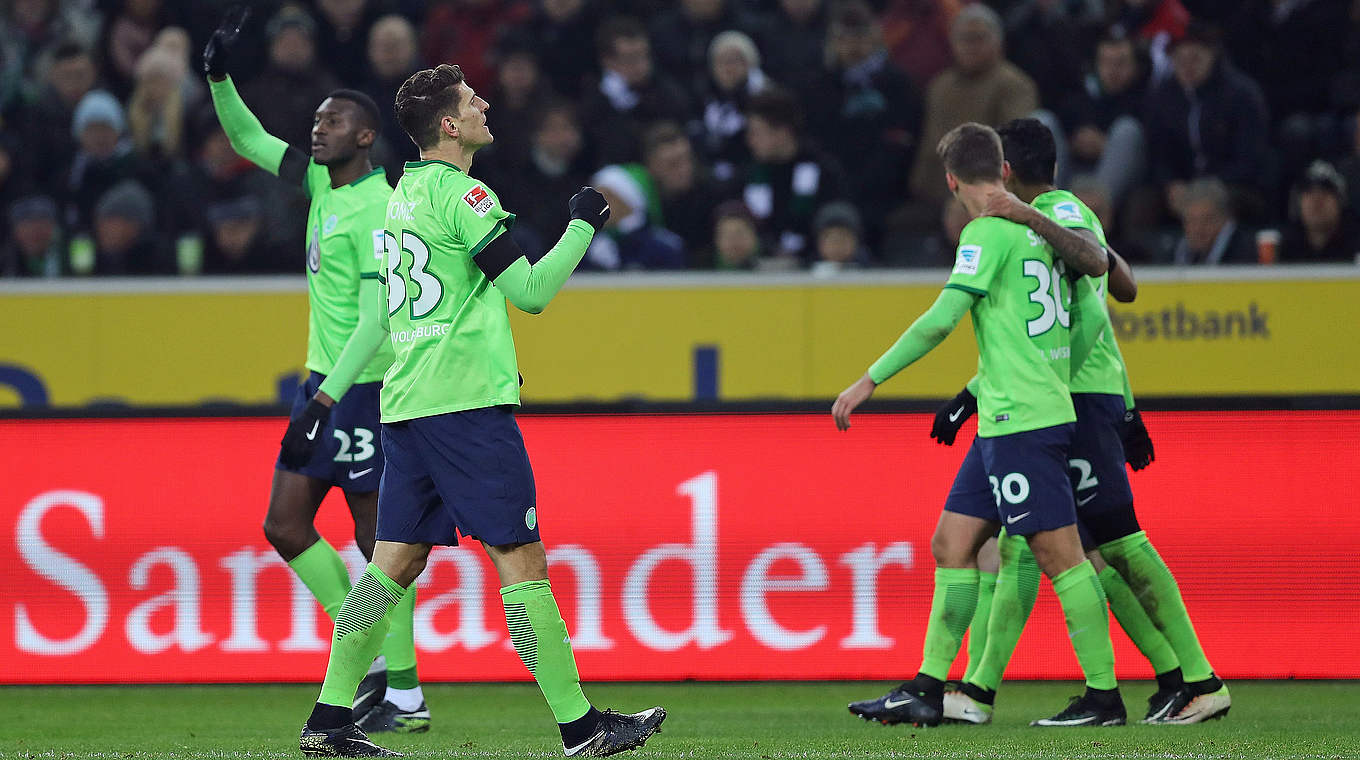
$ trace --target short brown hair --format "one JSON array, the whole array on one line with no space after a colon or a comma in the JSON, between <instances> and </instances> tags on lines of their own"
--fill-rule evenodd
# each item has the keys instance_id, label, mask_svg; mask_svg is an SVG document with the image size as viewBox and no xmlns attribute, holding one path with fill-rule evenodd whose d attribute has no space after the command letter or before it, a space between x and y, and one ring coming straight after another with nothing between
<instances>
[{"instance_id":1,"label":"short brown hair","mask_svg":"<svg viewBox=\"0 0 1360 760\"><path fill-rule=\"evenodd\" d=\"M642 137L643 155L648 158L659 148L683 140L688 141L688 136L676 122L670 121L660 121L654 123L645 130Z\"/></svg>"},{"instance_id":2,"label":"short brown hair","mask_svg":"<svg viewBox=\"0 0 1360 760\"><path fill-rule=\"evenodd\" d=\"M428 149L435 147L439 139L439 120L445 115L457 111L459 96L458 85L464 81L463 72L458 65L440 64L436 68L420 70L410 76L400 87L395 97L395 111L398 122L419 148Z\"/></svg>"},{"instance_id":3,"label":"short brown hair","mask_svg":"<svg viewBox=\"0 0 1360 760\"><path fill-rule=\"evenodd\" d=\"M946 170L962 183L973 183L1001 179L1004 159L1001 139L996 131L989 127L975 122L966 122L954 128L941 139L937 146L936 152L943 162Z\"/></svg>"}]
</instances>

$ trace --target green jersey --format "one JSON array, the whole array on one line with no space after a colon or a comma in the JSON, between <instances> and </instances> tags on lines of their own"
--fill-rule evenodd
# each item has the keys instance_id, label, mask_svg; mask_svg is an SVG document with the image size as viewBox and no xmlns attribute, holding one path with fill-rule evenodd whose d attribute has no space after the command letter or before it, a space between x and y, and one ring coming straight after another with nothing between
<instances>
[{"instance_id":1,"label":"green jersey","mask_svg":"<svg viewBox=\"0 0 1360 760\"><path fill-rule=\"evenodd\" d=\"M978 371L979 436L992 438L1076 421L1068 385L1070 352L1069 337L1070 290L1066 285L1061 262L1055 259L1052 247L1028 228L1000 218L982 216L970 222L962 232L953 270L946 286L979 295L970 311L979 352Z\"/></svg>"},{"instance_id":2,"label":"green jersey","mask_svg":"<svg viewBox=\"0 0 1360 760\"><path fill-rule=\"evenodd\" d=\"M453 165L436 159L408 163L387 207L386 232L388 310L394 359L385 376L381 399L381 421L390 422L491 406L519 403L519 375L505 297L486 277L473 259L496 237L512 227L516 217L504 209L491 189Z\"/></svg>"},{"instance_id":3,"label":"green jersey","mask_svg":"<svg viewBox=\"0 0 1360 760\"><path fill-rule=\"evenodd\" d=\"M1099 336L1077 371L1072 375L1069 385L1072 393L1095 393L1124 395L1124 367L1117 346L1105 301L1108 279L1107 274L1097 278L1090 278L1093 287L1075 287L1072 332L1087 329L1089 334ZM1063 227L1089 230L1094 233L1102 246L1107 245L1102 225L1096 216L1079 198L1067 191L1055 190L1038 195L1031 204ZM1082 324L1091 319L1092 324Z\"/></svg>"},{"instance_id":4,"label":"green jersey","mask_svg":"<svg viewBox=\"0 0 1360 760\"><path fill-rule=\"evenodd\" d=\"M342 187L332 189L328 169L310 161L305 177L305 188L310 198L307 231L307 251L306 262L309 298L309 324L306 368L322 374L329 374L359 322L359 283L362 278L379 278L384 257L383 236L387 206L392 190L380 167ZM381 346L356 379L357 384L381 380L393 358L390 346Z\"/></svg>"}]
</instances>

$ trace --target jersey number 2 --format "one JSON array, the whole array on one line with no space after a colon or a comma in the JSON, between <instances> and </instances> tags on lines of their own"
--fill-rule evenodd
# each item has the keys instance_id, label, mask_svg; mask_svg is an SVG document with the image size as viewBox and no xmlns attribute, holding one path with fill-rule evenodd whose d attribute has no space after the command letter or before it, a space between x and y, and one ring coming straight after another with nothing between
<instances>
[{"instance_id":1,"label":"jersey number 2","mask_svg":"<svg viewBox=\"0 0 1360 760\"><path fill-rule=\"evenodd\" d=\"M410 319L417 320L429 315L442 300L443 284L438 278L425 270L429 264L430 252L424 241L410 231L403 231L399 247L396 236L389 231L384 233L388 289L388 315L393 315L401 308L408 295L408 280L402 278L399 272L402 260L402 252L410 253L413 261L408 272L409 284L415 286L417 293L410 303Z\"/></svg>"}]
</instances>

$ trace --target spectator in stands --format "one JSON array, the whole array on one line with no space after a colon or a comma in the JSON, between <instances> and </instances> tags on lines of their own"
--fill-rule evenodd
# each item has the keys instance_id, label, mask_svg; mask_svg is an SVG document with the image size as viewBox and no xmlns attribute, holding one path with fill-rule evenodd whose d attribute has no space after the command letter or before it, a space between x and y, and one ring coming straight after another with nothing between
<instances>
[{"instance_id":1,"label":"spectator in stands","mask_svg":"<svg viewBox=\"0 0 1360 760\"><path fill-rule=\"evenodd\" d=\"M742 32L759 43L764 41L765 29L759 18L740 9L738 3L731 0L679 0L673 7L656 16L649 26L656 67L675 77L690 99L697 101L707 91L706 72L709 64L711 43L719 33L731 30ZM786 45L789 41L781 40L780 45Z\"/></svg>"},{"instance_id":2,"label":"spectator in stands","mask_svg":"<svg viewBox=\"0 0 1360 760\"><path fill-rule=\"evenodd\" d=\"M1086 76L1083 86L1072 89L1059 108L1059 118L1066 134L1054 136L1068 141L1072 173L1092 173L1108 189L1111 204L1117 208L1146 169L1147 159L1146 137L1140 118L1146 92L1147 72L1134 41L1116 27L1098 42L1092 72Z\"/></svg>"},{"instance_id":3,"label":"spectator in stands","mask_svg":"<svg viewBox=\"0 0 1360 760\"><path fill-rule=\"evenodd\" d=\"M264 233L264 215L260 200L254 196L247 196L216 202L207 207L205 216L210 234L204 257L202 272L209 274L291 273L297 271L297 261L270 243Z\"/></svg>"},{"instance_id":4,"label":"spectator in stands","mask_svg":"<svg viewBox=\"0 0 1360 760\"><path fill-rule=\"evenodd\" d=\"M684 243L677 235L661 226L656 211L658 205L654 187L644 168L639 165L608 165L592 175L590 183L607 199L611 212L603 230L592 239L582 265L589 269L599 269L608 271L682 269L685 265Z\"/></svg>"},{"instance_id":5,"label":"spectator in stands","mask_svg":"<svg viewBox=\"0 0 1360 760\"><path fill-rule=\"evenodd\" d=\"M1082 82L1082 68L1073 63L1086 59L1092 40L1091 29L1098 27L1099 4L1062 2L1058 0L1022 0L1012 5L1005 18L1006 37L1009 41L1008 58L1034 80L1037 87L1040 101L1046 108L1054 108L1072 91L1080 89Z\"/></svg>"},{"instance_id":6,"label":"spectator in stands","mask_svg":"<svg viewBox=\"0 0 1360 760\"><path fill-rule=\"evenodd\" d=\"M706 168L697 163L690 139L675 122L659 122L648 129L644 136L644 164L656 190L660 206L660 220L663 226L679 235L684 242L690 268L703 268L707 265L697 257L709 241L709 222L714 205L721 194L718 186L709 175Z\"/></svg>"},{"instance_id":7,"label":"spectator in stands","mask_svg":"<svg viewBox=\"0 0 1360 760\"><path fill-rule=\"evenodd\" d=\"M587 182L589 173L583 162L583 135L574 105L565 99L546 102L534 119L534 129L528 162L520 166L507 166L504 174L487 175L487 181L499 190L503 206L516 212L517 220L511 232L523 250L530 253L547 251L570 220L569 210L561 198L569 197Z\"/></svg>"},{"instance_id":8,"label":"spectator in stands","mask_svg":"<svg viewBox=\"0 0 1360 760\"><path fill-rule=\"evenodd\" d=\"M1257 85L1230 64L1221 54L1219 31L1197 22L1189 27L1185 36L1176 42L1172 50L1173 76L1159 83L1150 92L1144 118L1151 155L1151 177L1165 199L1168 208L1174 210L1183 207L1180 197L1188 180L1211 175L1224 181L1233 193L1239 213L1246 211L1253 217L1260 217L1263 209L1263 190L1269 167L1268 137L1269 125L1264 99Z\"/></svg>"},{"instance_id":9,"label":"spectator in stands","mask_svg":"<svg viewBox=\"0 0 1360 760\"><path fill-rule=\"evenodd\" d=\"M818 70L823 64L826 33L826 17L822 0L780 0L767 26L766 39L776 44L766 44L764 70L777 82L796 82L808 72Z\"/></svg>"},{"instance_id":10,"label":"spectator in stands","mask_svg":"<svg viewBox=\"0 0 1360 760\"><path fill-rule=\"evenodd\" d=\"M94 211L94 234L95 246L94 267L92 272L82 272L102 275L113 274L144 274L164 273L168 271L158 252L155 236L155 203L151 194L136 181L128 180L116 185L101 196Z\"/></svg>"},{"instance_id":11,"label":"spectator in stands","mask_svg":"<svg viewBox=\"0 0 1360 760\"><path fill-rule=\"evenodd\" d=\"M736 168L749 158L745 137L746 122L745 111L750 98L764 90L770 84L760 67L761 58L753 40L741 31L728 30L715 36L710 46L708 67L709 75L709 89L703 101L703 110L699 127L704 156L713 167L714 176L722 181L730 180Z\"/></svg>"},{"instance_id":12,"label":"spectator in stands","mask_svg":"<svg viewBox=\"0 0 1360 760\"><path fill-rule=\"evenodd\" d=\"M598 86L585 100L582 114L589 140L595 151L595 163L623 163L640 160L641 156L641 133L646 124L661 120L686 121L689 113L687 100L682 89L662 73L654 70L650 45L645 28L633 18L618 17L604 22L597 35L599 57L603 73Z\"/></svg>"},{"instance_id":13,"label":"spectator in stands","mask_svg":"<svg viewBox=\"0 0 1360 760\"><path fill-rule=\"evenodd\" d=\"M913 197L928 204L926 218L933 224L940 206L949 195L944 179L943 167L935 151L938 141L951 129L966 120L995 125L1031 114L1038 106L1035 82L1003 57L1003 33L1000 19L994 11L982 4L970 4L955 17L949 36L955 63L932 80L926 94L925 123L911 174L910 189Z\"/></svg>"},{"instance_id":14,"label":"spectator in stands","mask_svg":"<svg viewBox=\"0 0 1360 760\"><path fill-rule=\"evenodd\" d=\"M495 142L478 155L478 161L487 166L494 164L499 168L522 166L529 161L536 113L552 96L539 69L536 47L533 41L519 35L509 35L499 44L495 53L495 81L487 83L488 100L496 112Z\"/></svg>"},{"instance_id":15,"label":"spectator in stands","mask_svg":"<svg viewBox=\"0 0 1360 760\"><path fill-rule=\"evenodd\" d=\"M845 201L833 201L819 210L814 219L817 257L810 270L816 276L830 276L845 270L866 265L870 260L870 254L863 244L863 225L860 214L853 205Z\"/></svg>"},{"instance_id":16,"label":"spectator in stands","mask_svg":"<svg viewBox=\"0 0 1360 760\"><path fill-rule=\"evenodd\" d=\"M1350 118L1351 132L1345 148L1337 165L1337 169L1341 174L1345 182L1345 187L1352 191L1360 187L1360 111L1356 111ZM1351 215L1356 217L1356 209L1352 206Z\"/></svg>"},{"instance_id":17,"label":"spectator in stands","mask_svg":"<svg viewBox=\"0 0 1360 760\"><path fill-rule=\"evenodd\" d=\"M305 153L310 154L310 130L316 106L340 84L329 72L316 63L316 23L301 7L287 5L275 14L265 28L269 42L267 67L257 78L241 87L243 99L252 106L264 129Z\"/></svg>"},{"instance_id":18,"label":"spectator in stands","mask_svg":"<svg viewBox=\"0 0 1360 760\"><path fill-rule=\"evenodd\" d=\"M82 15L73 9L61 10L55 0L16 0L5 4L0 12L0 114L8 113L12 107L27 105L28 81L37 79L45 58L54 48L64 45L80 45L75 42Z\"/></svg>"},{"instance_id":19,"label":"spectator in stands","mask_svg":"<svg viewBox=\"0 0 1360 760\"><path fill-rule=\"evenodd\" d=\"M1192 17L1180 0L1110 0L1106 5L1106 27L1121 27L1132 37L1141 41L1147 45L1150 57L1153 81L1158 81L1170 72L1168 49L1172 41L1178 39L1184 35Z\"/></svg>"},{"instance_id":20,"label":"spectator in stands","mask_svg":"<svg viewBox=\"0 0 1360 760\"><path fill-rule=\"evenodd\" d=\"M936 0L888 0L880 16L885 43L897 65L909 75L918 87L924 88L954 62L949 31L952 12L947 3Z\"/></svg>"},{"instance_id":21,"label":"spectator in stands","mask_svg":"<svg viewBox=\"0 0 1360 760\"><path fill-rule=\"evenodd\" d=\"M155 162L176 158L182 153L185 115L187 106L185 85L188 78L187 62L172 48L152 46L139 60L136 69L136 83L128 104L129 131L135 149L144 160Z\"/></svg>"},{"instance_id":22,"label":"spectator in stands","mask_svg":"<svg viewBox=\"0 0 1360 760\"><path fill-rule=\"evenodd\" d=\"M555 92L565 97L575 98L583 93L597 73L594 40L594 21L588 11L587 0L539 0L533 16L526 25L527 36L537 43L541 69Z\"/></svg>"},{"instance_id":23,"label":"spectator in stands","mask_svg":"<svg viewBox=\"0 0 1360 760\"><path fill-rule=\"evenodd\" d=\"M57 206L51 197L38 195L21 198L9 206L7 215L11 231L0 246L0 277L38 277L47 278L60 276L63 272L62 243L57 215Z\"/></svg>"},{"instance_id":24,"label":"spectator in stands","mask_svg":"<svg viewBox=\"0 0 1360 760\"><path fill-rule=\"evenodd\" d=\"M1351 214L1346 213L1347 187L1340 173L1329 163L1319 160L1309 167L1304 177L1294 188L1295 220L1285 232L1280 260L1287 263L1298 262L1360 263L1360 226Z\"/></svg>"},{"instance_id":25,"label":"spectator in stands","mask_svg":"<svg viewBox=\"0 0 1360 760\"><path fill-rule=\"evenodd\" d=\"M58 195L64 190L64 178L57 169L66 165L78 148L74 133L60 126L72 123L75 108L82 98L93 89L97 80L97 69L89 50L75 43L64 43L54 49L47 67L44 81L35 100L19 113L16 120L23 138L26 165L32 170L29 182L47 194Z\"/></svg>"},{"instance_id":26,"label":"spectator in stands","mask_svg":"<svg viewBox=\"0 0 1360 760\"><path fill-rule=\"evenodd\" d=\"M126 137L126 116L120 103L108 91L96 90L86 94L74 110L71 130L77 141L78 149L66 165L62 200L65 206L64 224L71 229L88 229L95 202L114 185L137 176L138 165L131 143Z\"/></svg>"},{"instance_id":27,"label":"spectator in stands","mask_svg":"<svg viewBox=\"0 0 1360 760\"><path fill-rule=\"evenodd\" d=\"M318 56L322 64L346 86L363 81L367 72L365 64L370 31L377 17L376 4L363 0L317 0L318 21L316 37Z\"/></svg>"},{"instance_id":28,"label":"spectator in stands","mask_svg":"<svg viewBox=\"0 0 1360 760\"><path fill-rule=\"evenodd\" d=\"M723 271L755 270L765 260L756 221L748 208L740 200L731 200L718 205L713 211L712 244L703 257L710 267Z\"/></svg>"},{"instance_id":29,"label":"spectator in stands","mask_svg":"<svg viewBox=\"0 0 1360 760\"><path fill-rule=\"evenodd\" d=\"M394 184L401 175L403 162L419 159L419 152L413 141L408 138L396 118L394 105L396 92L408 76L418 69L418 42L416 29L405 17L393 14L379 18L373 25L368 36L367 55L368 65L367 74L361 89L378 103L382 119L379 140L381 144L370 150L373 160L385 166L390 184Z\"/></svg>"},{"instance_id":30,"label":"spectator in stands","mask_svg":"<svg viewBox=\"0 0 1360 760\"><path fill-rule=\"evenodd\" d=\"M1256 263L1257 259L1255 239L1238 222L1234 215L1227 187L1220 179L1210 177L1196 180L1186 185L1180 194L1180 214L1183 226L1183 236L1173 251L1172 260L1175 265L1206 265Z\"/></svg>"},{"instance_id":31,"label":"spectator in stands","mask_svg":"<svg viewBox=\"0 0 1360 760\"><path fill-rule=\"evenodd\" d=\"M441 63L457 63L464 72L466 80L475 91L490 88L495 74L491 54L494 44L505 29L525 22L530 14L529 4L516 0L434 0L431 4L422 27L424 34L422 53L426 64L432 67Z\"/></svg>"},{"instance_id":32,"label":"spectator in stands","mask_svg":"<svg viewBox=\"0 0 1360 760\"><path fill-rule=\"evenodd\" d=\"M136 65L145 51L150 48L159 29L166 25L166 11L162 0L124 0L117 11L107 17L104 29L102 47L105 62L104 79L111 91L120 97L126 97L135 85Z\"/></svg>"},{"instance_id":33,"label":"spectator in stands","mask_svg":"<svg viewBox=\"0 0 1360 760\"><path fill-rule=\"evenodd\" d=\"M802 134L803 114L798 101L787 91L772 88L751 99L747 113L747 142L753 158L737 174L738 194L762 225L765 237L765 249L775 255L809 263L815 253L811 244L813 213L829 201L847 198L845 179L836 161L807 144Z\"/></svg>"},{"instance_id":34,"label":"spectator in stands","mask_svg":"<svg viewBox=\"0 0 1360 760\"><path fill-rule=\"evenodd\" d=\"M922 107L920 96L905 73L893 64L882 42L881 31L871 7L863 0L847 0L832 10L828 34L826 75L815 98L810 129L821 145L837 159L849 180L850 198L871 222L858 232L867 235L870 246L877 246L882 236L881 223L905 198L912 157L921 131Z\"/></svg>"}]
</instances>

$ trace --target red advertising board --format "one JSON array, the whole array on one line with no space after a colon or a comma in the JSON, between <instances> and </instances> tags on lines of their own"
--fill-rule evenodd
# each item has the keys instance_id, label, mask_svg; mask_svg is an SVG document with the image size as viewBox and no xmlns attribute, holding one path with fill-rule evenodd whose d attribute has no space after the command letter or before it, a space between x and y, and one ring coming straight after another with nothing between
<instances>
[{"instance_id":1,"label":"red advertising board","mask_svg":"<svg viewBox=\"0 0 1360 760\"><path fill-rule=\"evenodd\" d=\"M851 431L837 434L828 415L528 416L520 418L536 471L540 528L550 551L552 580L586 680L900 678L915 672L931 593L929 537L964 447L943 448L927 438L928 415L859 415ZM317 681L324 670L330 622L265 543L260 529L282 420L274 419L0 421L0 460L6 463L0 522L11 549L0 561L0 653L6 683ZM1338 616L1360 604L1360 412L1149 413L1158 461L1132 478L1141 520L1176 574L1211 661L1224 677L1360 677L1360 638L1336 635ZM528 678L508 642L494 572L477 546L437 549L420 587L415 630L425 680L518 680ZM1078 677L1055 600L1045 589L1007 676L1022 678ZM319 517L320 530L360 568L344 503L333 494ZM1121 633L1115 635L1118 670L1123 677L1148 677L1151 670Z\"/></svg>"}]
</instances>

